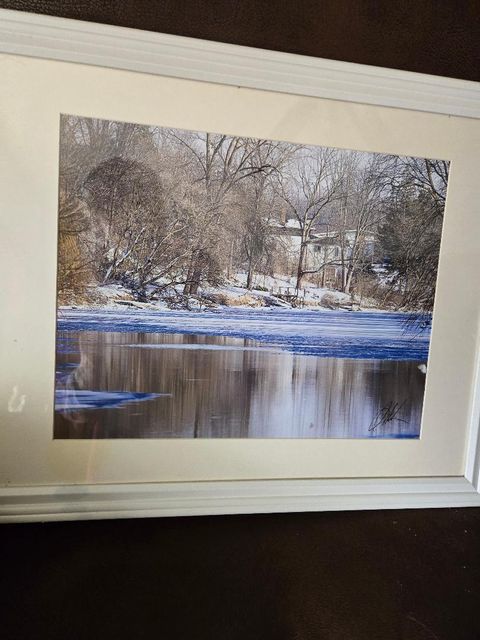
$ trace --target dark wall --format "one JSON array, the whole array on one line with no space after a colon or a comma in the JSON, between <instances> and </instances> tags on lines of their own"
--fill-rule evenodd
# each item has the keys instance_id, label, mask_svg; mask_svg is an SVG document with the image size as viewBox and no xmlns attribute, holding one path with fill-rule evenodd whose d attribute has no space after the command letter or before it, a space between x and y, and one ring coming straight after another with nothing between
<instances>
[{"instance_id":1,"label":"dark wall","mask_svg":"<svg viewBox=\"0 0 480 640\"><path fill-rule=\"evenodd\" d=\"M164 638L170 640L474 640L480 639L480 509L270 515L11 525L0 530L1 567L0 579L4 592L0 630L4 640L43 639L56 640ZM478 53L480 5L475 1L409 0L381 2L350 0L236 0L96 1L0 0L1 6L318 56L480 81Z\"/></svg>"}]
</instances>

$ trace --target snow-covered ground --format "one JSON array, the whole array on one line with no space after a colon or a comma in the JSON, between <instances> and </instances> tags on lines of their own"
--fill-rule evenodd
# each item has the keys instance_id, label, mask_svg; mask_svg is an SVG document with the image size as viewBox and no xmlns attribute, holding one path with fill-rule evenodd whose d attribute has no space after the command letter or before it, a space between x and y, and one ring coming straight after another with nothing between
<instances>
[{"instance_id":1,"label":"snow-covered ground","mask_svg":"<svg viewBox=\"0 0 480 640\"><path fill-rule=\"evenodd\" d=\"M276 308L256 308L224 307L206 311L179 311L148 308L138 309L116 306L115 309L60 308L58 315L58 331L95 331L215 335L251 339L276 348L300 354L327 357L364 359L411 360L426 361L428 354L430 327L408 323L409 315L387 312L343 311Z\"/></svg>"},{"instance_id":2,"label":"snow-covered ground","mask_svg":"<svg viewBox=\"0 0 480 640\"><path fill-rule=\"evenodd\" d=\"M276 275L276 277L259 275L254 278L254 286L253 290L255 294L264 292L265 295L270 295L270 293L265 294L265 289L274 294L290 292L292 295L295 291L296 283L296 278L292 276ZM323 297L327 294L340 303L348 303L351 299L350 295L345 293L324 287L319 287L307 282L300 292L300 297L306 304L319 305ZM247 273L237 273L232 281L240 286L245 291L247 279Z\"/></svg>"},{"instance_id":3,"label":"snow-covered ground","mask_svg":"<svg viewBox=\"0 0 480 640\"><path fill-rule=\"evenodd\" d=\"M283 276L256 276L252 290L246 288L247 273L237 273L234 277L218 286L204 285L200 287L197 295L184 298L178 303L188 305L189 310L216 307L277 307L292 308L293 305L289 297L295 295L295 277ZM183 285L176 285L168 287L159 295L153 297L150 302L143 303L135 301L128 289L119 284L110 284L97 286L91 291L99 301L97 306L115 307L119 305L125 305L139 308L168 309L176 304L172 297L182 295ZM299 300L296 306L319 308L338 308L351 305L352 299L350 295L336 290L316 286L310 283L305 283L298 295ZM375 305L374 301L364 300L361 308L371 308Z\"/></svg>"}]
</instances>

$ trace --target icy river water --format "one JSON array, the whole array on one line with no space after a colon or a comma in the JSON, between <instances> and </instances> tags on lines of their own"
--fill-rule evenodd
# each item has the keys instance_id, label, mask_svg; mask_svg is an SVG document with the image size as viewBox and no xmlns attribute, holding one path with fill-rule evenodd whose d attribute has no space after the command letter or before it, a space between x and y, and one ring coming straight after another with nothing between
<instances>
[{"instance_id":1,"label":"icy river water","mask_svg":"<svg viewBox=\"0 0 480 640\"><path fill-rule=\"evenodd\" d=\"M419 436L425 380L425 375L418 366L427 362L430 328L409 324L404 314L270 309L232 309L204 312L125 310L62 309L59 313L57 337L57 380L54 436L60 438L413 438Z\"/></svg>"}]
</instances>

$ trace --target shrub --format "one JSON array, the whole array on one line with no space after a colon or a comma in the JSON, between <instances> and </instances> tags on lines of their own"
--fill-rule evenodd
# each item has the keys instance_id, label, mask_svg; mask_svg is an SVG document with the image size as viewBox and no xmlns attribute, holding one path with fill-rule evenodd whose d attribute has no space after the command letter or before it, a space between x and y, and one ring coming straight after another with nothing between
<instances>
[{"instance_id":1,"label":"shrub","mask_svg":"<svg viewBox=\"0 0 480 640\"><path fill-rule=\"evenodd\" d=\"M326 308L333 309L337 308L338 306L338 302L336 297L333 293L327 292L322 297L320 301L320 305Z\"/></svg>"}]
</instances>

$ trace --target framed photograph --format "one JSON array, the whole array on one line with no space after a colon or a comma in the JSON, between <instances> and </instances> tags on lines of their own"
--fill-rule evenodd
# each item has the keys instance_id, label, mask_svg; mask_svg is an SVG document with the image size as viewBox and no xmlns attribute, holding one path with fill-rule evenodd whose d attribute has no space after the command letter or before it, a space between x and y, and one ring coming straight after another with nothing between
<instances>
[{"instance_id":1,"label":"framed photograph","mask_svg":"<svg viewBox=\"0 0 480 640\"><path fill-rule=\"evenodd\" d=\"M323 60L4 10L0 11L0 41L3 93L0 127L2 143L1 210L4 289L0 473L0 520L7 521L307 510L480 505L478 428L480 413L479 356L480 295L476 275L480 267L478 200L480 89L476 83Z\"/></svg>"}]
</instances>

